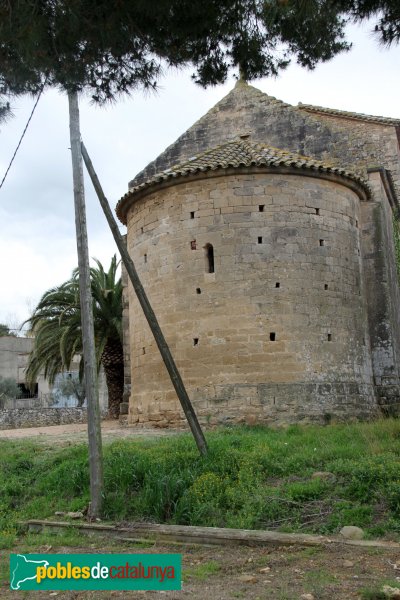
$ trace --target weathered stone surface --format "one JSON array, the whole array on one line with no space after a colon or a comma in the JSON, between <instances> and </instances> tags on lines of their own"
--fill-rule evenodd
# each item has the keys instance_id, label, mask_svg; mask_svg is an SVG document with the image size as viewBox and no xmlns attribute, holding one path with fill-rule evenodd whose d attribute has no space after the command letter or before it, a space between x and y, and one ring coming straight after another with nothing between
<instances>
[{"instance_id":1,"label":"weathered stone surface","mask_svg":"<svg viewBox=\"0 0 400 600\"><path fill-rule=\"evenodd\" d=\"M382 589L383 593L385 594L387 598L400 600L400 588L398 588L392 587L388 585L384 585Z\"/></svg>"},{"instance_id":2,"label":"weathered stone surface","mask_svg":"<svg viewBox=\"0 0 400 600\"><path fill-rule=\"evenodd\" d=\"M316 179L310 183L307 176L239 173L234 176L203 179L152 193L134 204L129 214L128 248L140 272L144 284L200 418L214 417L219 422L273 423L303 421L329 422L333 418L344 420L351 416L373 416L376 412L371 360L364 341L369 334L365 300L361 292L361 270L357 251L359 231L352 223L359 218L360 202L355 192L338 183ZM134 384L131 397L130 418L165 426L180 423L182 413L139 304L131 291L130 305L132 367L131 377ZM197 197L197 206L214 206L209 192L221 185L229 205L237 185L259 188L262 182L265 197L274 197L276 187L284 192L278 204L265 205L261 212L259 196L251 197L250 219L232 221L213 230L201 225L186 207L187 194ZM141 233L143 214L159 214L158 224L149 237ZM309 211L311 189L319 194L324 216ZM207 273L205 250L208 244L213 244L215 273ZM227 227L233 237L222 236ZM294 250L290 243L294 238L297 244Z\"/></svg>"},{"instance_id":3,"label":"weathered stone surface","mask_svg":"<svg viewBox=\"0 0 400 600\"><path fill-rule=\"evenodd\" d=\"M347 568L351 568L354 567L355 562L348 560L344 560L343 563L343 567Z\"/></svg>"},{"instance_id":4,"label":"weathered stone surface","mask_svg":"<svg viewBox=\"0 0 400 600\"><path fill-rule=\"evenodd\" d=\"M359 540L363 539L364 535L364 531L360 528L355 526L345 526L340 530L340 534L347 539L358 540Z\"/></svg>"},{"instance_id":5,"label":"weathered stone surface","mask_svg":"<svg viewBox=\"0 0 400 600\"><path fill-rule=\"evenodd\" d=\"M66 512L66 516L72 519L80 519L84 517L83 513L80 511L68 511L70 512Z\"/></svg>"},{"instance_id":6,"label":"weathered stone surface","mask_svg":"<svg viewBox=\"0 0 400 600\"><path fill-rule=\"evenodd\" d=\"M252 575L244 574L239 576L238 575L238 580L243 583L256 583L258 578Z\"/></svg>"}]
</instances>

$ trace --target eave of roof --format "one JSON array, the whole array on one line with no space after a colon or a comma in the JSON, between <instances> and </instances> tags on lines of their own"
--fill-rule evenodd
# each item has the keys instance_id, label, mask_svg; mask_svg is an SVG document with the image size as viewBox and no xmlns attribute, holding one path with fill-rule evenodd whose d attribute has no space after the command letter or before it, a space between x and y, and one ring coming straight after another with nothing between
<instances>
[{"instance_id":1,"label":"eave of roof","mask_svg":"<svg viewBox=\"0 0 400 600\"><path fill-rule=\"evenodd\" d=\"M237 139L218 146L192 157L187 161L159 173L132 189L119 200L116 209L117 215L121 222L126 223L126 214L128 207L135 197L148 190L152 191L155 186L191 175L226 169L257 167L287 168L323 174L328 174L342 177L355 183L362 187L369 197L370 192L367 182L363 177L333 164L326 163L307 157L268 146L264 144L251 142L245 139Z\"/></svg>"},{"instance_id":2,"label":"eave of roof","mask_svg":"<svg viewBox=\"0 0 400 600\"><path fill-rule=\"evenodd\" d=\"M400 126L400 119L380 116L368 115L366 114L340 110L305 104L299 102L297 106L301 109L313 113L325 114L329 116L337 116L337 117L367 122L383 125L388 125L396 127Z\"/></svg>"}]
</instances>

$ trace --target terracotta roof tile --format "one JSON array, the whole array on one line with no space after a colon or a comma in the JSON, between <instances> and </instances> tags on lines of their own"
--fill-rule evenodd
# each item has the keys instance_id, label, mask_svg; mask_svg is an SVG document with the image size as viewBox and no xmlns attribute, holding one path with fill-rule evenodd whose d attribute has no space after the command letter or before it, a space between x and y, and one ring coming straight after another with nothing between
<instances>
[{"instance_id":1,"label":"terracotta roof tile","mask_svg":"<svg viewBox=\"0 0 400 600\"><path fill-rule=\"evenodd\" d=\"M285 151L259 143L254 143L247 140L236 139L199 154L182 163L157 174L133 188L119 200L116 208L117 216L125 223L125 208L129 199L145 189L173 179L204 172L222 169L257 166L280 167L286 167L305 170L304 169L343 176L360 184L368 191L368 185L365 179L358 175L336 165L319 161L302 155Z\"/></svg>"},{"instance_id":2,"label":"terracotta roof tile","mask_svg":"<svg viewBox=\"0 0 400 600\"><path fill-rule=\"evenodd\" d=\"M299 102L297 107L311 113L320 113L329 115L334 116L356 120L363 121L385 125L400 126L400 119L396 119L387 117L369 115L347 111L340 110L305 104Z\"/></svg>"}]
</instances>

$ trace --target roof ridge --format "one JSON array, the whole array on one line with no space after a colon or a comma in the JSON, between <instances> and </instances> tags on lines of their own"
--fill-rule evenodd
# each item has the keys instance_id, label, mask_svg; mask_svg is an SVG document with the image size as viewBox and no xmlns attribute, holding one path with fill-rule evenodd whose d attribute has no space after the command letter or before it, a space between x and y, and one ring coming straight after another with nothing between
<instances>
[{"instance_id":1,"label":"roof ridge","mask_svg":"<svg viewBox=\"0 0 400 600\"><path fill-rule=\"evenodd\" d=\"M394 125L392 126L400 125L400 118L398 119L390 117L379 116L375 115L371 115L338 109L319 106L308 104L304 104L300 102L297 105L297 107L304 110L308 112L324 113L325 114L336 115L351 119L377 123L385 125Z\"/></svg>"}]
</instances>

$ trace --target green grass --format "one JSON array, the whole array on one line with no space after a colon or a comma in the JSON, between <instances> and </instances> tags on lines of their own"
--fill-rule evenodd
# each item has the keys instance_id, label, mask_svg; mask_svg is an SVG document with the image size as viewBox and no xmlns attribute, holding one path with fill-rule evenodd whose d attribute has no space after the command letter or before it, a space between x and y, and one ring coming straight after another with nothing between
<instances>
[{"instance_id":1,"label":"green grass","mask_svg":"<svg viewBox=\"0 0 400 600\"><path fill-rule=\"evenodd\" d=\"M140 520L180 524L244 528L276 528L281 530L331 534L338 532L343 525L357 525L364 528L370 537L389 535L398 540L400 532L400 420L388 419L371 423L325 426L292 426L284 430L242 427L225 428L208 433L209 454L206 458L200 457L190 434L151 440L122 440L106 445L104 449L105 469L104 518L111 521ZM14 544L16 520L52 517L55 511L81 510L89 503L87 445L81 444L67 447L51 446L19 440L0 442L0 543L5 548ZM310 478L315 471L329 471L335 476L327 480Z\"/></svg>"},{"instance_id":2,"label":"green grass","mask_svg":"<svg viewBox=\"0 0 400 600\"><path fill-rule=\"evenodd\" d=\"M210 576L219 572L221 568L219 564L215 561L210 561L191 567L185 568L183 574L183 582L187 581L192 578L196 579L199 581L203 581L207 580Z\"/></svg>"}]
</instances>

